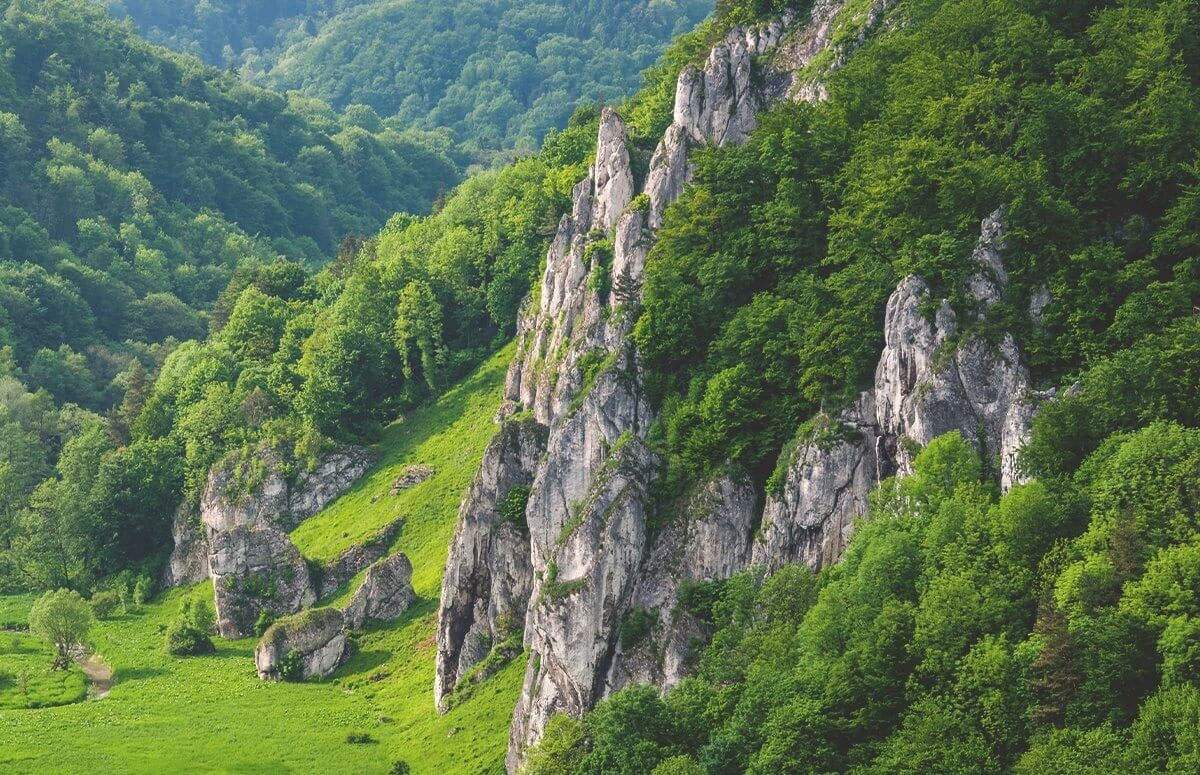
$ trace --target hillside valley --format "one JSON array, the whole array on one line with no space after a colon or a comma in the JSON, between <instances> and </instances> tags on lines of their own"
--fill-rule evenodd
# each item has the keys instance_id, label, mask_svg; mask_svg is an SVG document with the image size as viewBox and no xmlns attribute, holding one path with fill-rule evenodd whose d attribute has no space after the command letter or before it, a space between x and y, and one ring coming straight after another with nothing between
<instances>
[{"instance_id":1,"label":"hillside valley","mask_svg":"<svg viewBox=\"0 0 1200 775\"><path fill-rule=\"evenodd\" d=\"M1200 167L1200 8L1183 0L731 0L712 9L673 3L458 4L430 12L419 2L216 4L12 0L0 26L13 163L3 168L0 365L0 771L51 772L709 773L1192 773L1200 764ZM258 165L238 190L177 170L176 159L227 159ZM131 17L144 34L227 70L148 44L104 13ZM197 230L223 230L218 258L196 250ZM100 31L81 49L81 18ZM249 204L276 197L278 218Z\"/></svg>"}]
</instances>

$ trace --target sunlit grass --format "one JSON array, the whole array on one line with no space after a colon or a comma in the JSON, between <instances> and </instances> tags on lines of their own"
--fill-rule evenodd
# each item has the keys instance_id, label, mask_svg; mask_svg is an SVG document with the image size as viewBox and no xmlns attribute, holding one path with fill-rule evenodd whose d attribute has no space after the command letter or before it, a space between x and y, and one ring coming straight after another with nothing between
<instances>
[{"instance_id":1,"label":"sunlit grass","mask_svg":"<svg viewBox=\"0 0 1200 775\"><path fill-rule=\"evenodd\" d=\"M459 503L491 435L509 348L493 357L457 387L388 430L380 444L381 462L357 487L295 531L294 538L307 556L328 559L402 515L408 520L397 545L412 559L418 601L400 621L370 629L358 638L356 654L327 682L299 684L264 683L255 676L252 658L254 641L217 641L216 655L183 659L167 656L162 635L187 596L211 596L210 584L170 592L139 611L96 624L94 646L116 670L116 683L105 699L40 710L0 709L0 772L109 773L220 772L239 773L386 773L397 759L406 761L415 773L499 772L502 768L508 724L521 681L524 660L517 659L444 717L435 713L432 692L437 595ZM435 476L398 496L388 494L395 476L412 462L435 467ZM0 598L0 611L22 617L30 602ZM365 734L374 742L348 743L350 733Z\"/></svg>"}]
</instances>

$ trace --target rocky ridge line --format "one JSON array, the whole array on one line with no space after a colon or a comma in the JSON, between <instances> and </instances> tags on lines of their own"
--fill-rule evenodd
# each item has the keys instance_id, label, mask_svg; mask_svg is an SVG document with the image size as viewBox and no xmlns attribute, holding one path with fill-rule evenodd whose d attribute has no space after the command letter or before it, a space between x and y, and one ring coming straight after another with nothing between
<instances>
[{"instance_id":1,"label":"rocky ridge line","mask_svg":"<svg viewBox=\"0 0 1200 775\"><path fill-rule=\"evenodd\" d=\"M698 577L727 575L745 564L754 499L752 488L722 480L708 487L711 518L664 532L651 548L646 526L648 489L658 462L643 440L653 418L644 396L636 353L627 341L632 317L625 303L638 297L646 257L667 206L679 196L692 174L688 154L693 147L741 142L754 130L760 109L784 97L793 83L788 71L754 73L756 65L786 49L788 68L800 69L827 46L840 2L820 2L803 21L791 16L753 27L732 29L701 66L686 67L678 78L673 122L653 153L644 188L646 206L637 207L624 125L615 111L605 108L600 118L595 165L574 190L572 211L561 220L550 248L536 303L525 307L518 326L518 352L505 383L506 413L543 427L544 437L519 441L507 421L485 455L484 464L464 502L443 585L439 618L436 702L442 708L455 685L523 615L524 642L531 655L510 734L508 769L518 768L525 748L539 739L550 716L559 712L579 715L627 679L647 676L644 659L622 655L616 633L633 604L660 605L673 595L660 581L678 581L680 563L686 561ZM508 490L529 487L521 531L500 515ZM605 238L611 238L612 294L602 294L587 278L605 270ZM714 536L741 549L706 551ZM499 588L518 590L513 600L496 600ZM657 668L650 680L666 684Z\"/></svg>"}]
</instances>

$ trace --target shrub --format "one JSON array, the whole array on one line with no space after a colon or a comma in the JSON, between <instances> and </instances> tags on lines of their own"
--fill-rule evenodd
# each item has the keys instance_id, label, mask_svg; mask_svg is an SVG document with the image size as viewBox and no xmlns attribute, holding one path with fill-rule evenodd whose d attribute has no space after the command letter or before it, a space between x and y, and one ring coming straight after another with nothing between
<instances>
[{"instance_id":1,"label":"shrub","mask_svg":"<svg viewBox=\"0 0 1200 775\"><path fill-rule=\"evenodd\" d=\"M90 605L95 616L100 619L106 619L110 617L121 604L121 597L116 590L102 590L93 594L90 600Z\"/></svg>"},{"instance_id":2,"label":"shrub","mask_svg":"<svg viewBox=\"0 0 1200 775\"><path fill-rule=\"evenodd\" d=\"M169 653L176 656L191 656L215 653L215 647L210 636L214 621L213 612L207 601L194 599L185 601L176 620L168 631L166 638L166 648Z\"/></svg>"},{"instance_id":3,"label":"shrub","mask_svg":"<svg viewBox=\"0 0 1200 775\"><path fill-rule=\"evenodd\" d=\"M658 622L658 617L656 613L642 608L634 608L627 612L623 618L619 630L620 646L627 651L634 648L642 642Z\"/></svg>"},{"instance_id":4,"label":"shrub","mask_svg":"<svg viewBox=\"0 0 1200 775\"><path fill-rule=\"evenodd\" d=\"M722 583L715 581L686 581L679 586L678 597L679 602L686 611L702 621L711 622L713 618L713 607L720 598L722 590Z\"/></svg>"},{"instance_id":5,"label":"shrub","mask_svg":"<svg viewBox=\"0 0 1200 775\"><path fill-rule=\"evenodd\" d=\"M279 673L282 680L290 682L300 682L304 679L302 659L300 654L297 650L293 649L287 652L281 660L279 664Z\"/></svg>"},{"instance_id":6,"label":"shrub","mask_svg":"<svg viewBox=\"0 0 1200 775\"><path fill-rule=\"evenodd\" d=\"M366 744L372 744L377 742L370 734L363 732L352 732L347 734L346 739L347 743L359 745Z\"/></svg>"},{"instance_id":7,"label":"shrub","mask_svg":"<svg viewBox=\"0 0 1200 775\"><path fill-rule=\"evenodd\" d=\"M411 769L407 762L400 760L396 760L392 765L389 771L390 775L409 775Z\"/></svg>"},{"instance_id":8,"label":"shrub","mask_svg":"<svg viewBox=\"0 0 1200 775\"><path fill-rule=\"evenodd\" d=\"M268 610L262 610L254 625L254 632L257 637L261 637L274 622L275 618Z\"/></svg>"},{"instance_id":9,"label":"shrub","mask_svg":"<svg viewBox=\"0 0 1200 775\"><path fill-rule=\"evenodd\" d=\"M525 512L530 492L530 487L522 485L517 485L510 488L498 506L498 512L501 522L510 523L522 531L527 531Z\"/></svg>"},{"instance_id":10,"label":"shrub","mask_svg":"<svg viewBox=\"0 0 1200 775\"><path fill-rule=\"evenodd\" d=\"M139 575L134 585L132 597L133 603L137 606L143 605L151 599L153 595L153 579L147 574L144 573Z\"/></svg>"}]
</instances>

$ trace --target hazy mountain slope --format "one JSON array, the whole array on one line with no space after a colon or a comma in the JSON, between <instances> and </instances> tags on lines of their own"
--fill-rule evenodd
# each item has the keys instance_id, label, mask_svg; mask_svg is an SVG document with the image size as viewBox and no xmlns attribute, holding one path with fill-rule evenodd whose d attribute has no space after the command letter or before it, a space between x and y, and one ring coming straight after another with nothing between
<instances>
[{"instance_id":1,"label":"hazy mountain slope","mask_svg":"<svg viewBox=\"0 0 1200 775\"><path fill-rule=\"evenodd\" d=\"M395 117L395 127L450 128L459 142L478 159L489 159L491 152L534 151L549 128L561 127L577 105L598 100L616 101L632 92L639 84L639 73L654 62L670 39L697 24L713 7L709 0L553 0L486 0L446 4L435 0L374 0L370 2L269 4L269 8L241 2L212 6L133 0L111 6L117 14L123 7L137 25L152 38L184 50L199 50L208 61L237 67L250 80L284 89L297 89L342 108L354 103L370 107L379 117ZM268 22L280 31L270 49L262 47ZM229 42L241 35L256 42L258 50L244 50ZM218 46L231 45L231 56L219 55Z\"/></svg>"},{"instance_id":2,"label":"hazy mountain slope","mask_svg":"<svg viewBox=\"0 0 1200 775\"><path fill-rule=\"evenodd\" d=\"M288 99L143 42L87 2L25 0L1 3L0 66L0 260L0 344L8 344L30 388L47 387L56 400L102 408L120 395L108 383L139 357L147 368L154 364L146 346L169 338L203 337L207 310L239 265L272 262L279 256L314 265L330 258L344 235L374 231L397 210L422 212L459 173L442 148L385 130L360 128L316 102Z\"/></svg>"}]
</instances>

